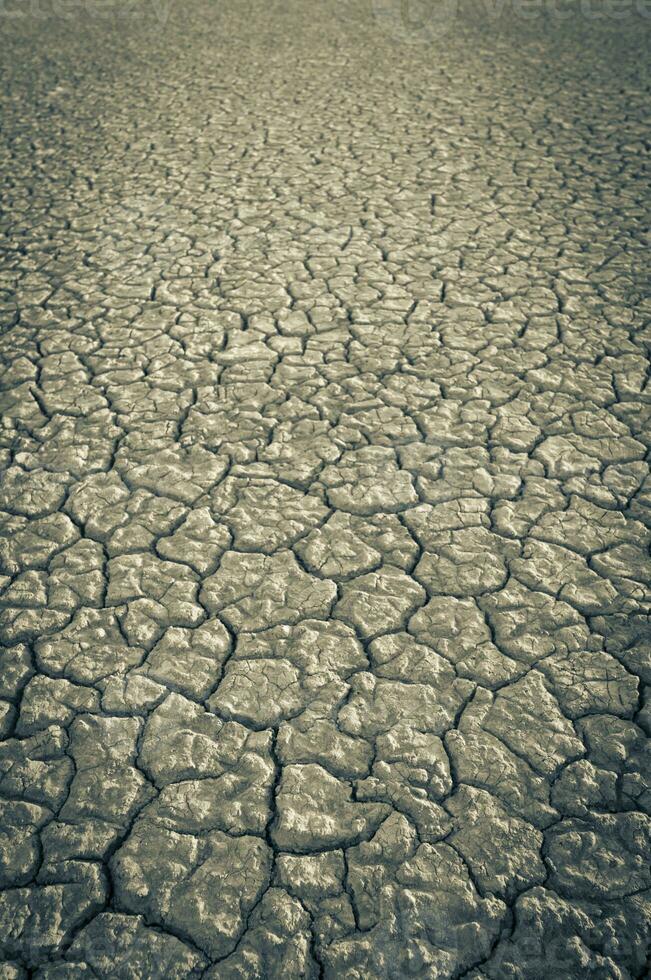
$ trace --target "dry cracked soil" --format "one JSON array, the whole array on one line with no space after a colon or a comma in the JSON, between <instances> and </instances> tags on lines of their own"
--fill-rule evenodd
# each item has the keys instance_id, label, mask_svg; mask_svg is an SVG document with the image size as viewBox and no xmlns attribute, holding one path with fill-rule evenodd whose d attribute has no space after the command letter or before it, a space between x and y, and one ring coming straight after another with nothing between
<instances>
[{"instance_id":1,"label":"dry cracked soil","mask_svg":"<svg viewBox=\"0 0 651 980\"><path fill-rule=\"evenodd\" d=\"M239 980L459 978L470 980L639 980L650 975L651 890L650 659L648 298L644 292L649 15L582 3L432 3L417 16L396 2L103 2L17 1L2 8L2 176L0 588L0 977L4 980Z\"/></svg>"}]
</instances>

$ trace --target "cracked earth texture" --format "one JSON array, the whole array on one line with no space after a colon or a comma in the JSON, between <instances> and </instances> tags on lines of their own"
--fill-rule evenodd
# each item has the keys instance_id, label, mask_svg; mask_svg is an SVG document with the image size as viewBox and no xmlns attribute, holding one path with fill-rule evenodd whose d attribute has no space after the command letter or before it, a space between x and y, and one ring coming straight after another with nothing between
<instances>
[{"instance_id":1,"label":"cracked earth texture","mask_svg":"<svg viewBox=\"0 0 651 980\"><path fill-rule=\"evenodd\" d=\"M453 28L427 45L403 45L379 29L366 5L242 2L172 8L164 25L145 6L128 14L5 18L1 167L4 172L0 608L2 742L0 746L0 975L4 980L306 978L623 979L649 977L651 916L650 656L648 299L644 296L645 23L501 19L461 10Z\"/></svg>"}]
</instances>

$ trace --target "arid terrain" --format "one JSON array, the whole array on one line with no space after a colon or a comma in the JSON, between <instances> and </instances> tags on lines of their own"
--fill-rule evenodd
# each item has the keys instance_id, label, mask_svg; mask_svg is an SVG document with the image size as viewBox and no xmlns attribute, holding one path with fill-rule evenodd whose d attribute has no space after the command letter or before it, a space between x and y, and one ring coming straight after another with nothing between
<instances>
[{"instance_id":1,"label":"arid terrain","mask_svg":"<svg viewBox=\"0 0 651 980\"><path fill-rule=\"evenodd\" d=\"M410 5L398 1L6 0L2 10L0 372L0 939L2 980L403 980L643 980L651 971L651 661L649 537L651 525L647 162L651 10L640 1L442 0Z\"/></svg>"}]
</instances>

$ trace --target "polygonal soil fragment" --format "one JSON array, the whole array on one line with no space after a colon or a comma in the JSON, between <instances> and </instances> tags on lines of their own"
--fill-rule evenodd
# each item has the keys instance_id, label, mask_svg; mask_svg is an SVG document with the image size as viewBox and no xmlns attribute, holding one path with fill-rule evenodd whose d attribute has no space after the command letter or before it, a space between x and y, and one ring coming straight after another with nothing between
<instances>
[{"instance_id":1,"label":"polygonal soil fragment","mask_svg":"<svg viewBox=\"0 0 651 980\"><path fill-rule=\"evenodd\" d=\"M473 599L460 599L449 596L434 596L425 606L415 612L408 624L409 632L454 664L459 675L473 680L488 688L500 686L506 681L514 679L521 671L521 667L494 644L488 624Z\"/></svg>"},{"instance_id":2,"label":"polygonal soil fragment","mask_svg":"<svg viewBox=\"0 0 651 980\"><path fill-rule=\"evenodd\" d=\"M454 679L445 680L437 687L426 683L397 681L376 678L372 673L363 672L354 675L351 683L353 694L339 713L339 723L344 731L369 738L388 731L397 724L411 725L419 730L440 734L446 730L466 698L473 690L472 684Z\"/></svg>"},{"instance_id":3,"label":"polygonal soil fragment","mask_svg":"<svg viewBox=\"0 0 651 980\"><path fill-rule=\"evenodd\" d=\"M327 516L328 508L315 496L303 493L285 484L273 482L255 483L228 478L211 493L211 507L213 515L232 531L235 550L252 551L270 554L290 545Z\"/></svg>"},{"instance_id":4,"label":"polygonal soil fragment","mask_svg":"<svg viewBox=\"0 0 651 980\"><path fill-rule=\"evenodd\" d=\"M230 551L223 556L218 570L204 582L199 599L211 613L218 613L233 630L261 630L284 623L292 624L306 618L327 617L336 594L335 583L314 579L301 569L292 551L283 551L271 556L256 554L242 554Z\"/></svg>"},{"instance_id":5,"label":"polygonal soil fragment","mask_svg":"<svg viewBox=\"0 0 651 980\"><path fill-rule=\"evenodd\" d=\"M425 552L414 571L414 576L432 593L462 597L494 592L506 583L508 573L505 558L509 550L504 541L484 528L472 529L448 532L446 539L439 544L434 552Z\"/></svg>"},{"instance_id":6,"label":"polygonal soil fragment","mask_svg":"<svg viewBox=\"0 0 651 980\"><path fill-rule=\"evenodd\" d=\"M151 461L123 470L123 477L130 487L147 489L156 494L164 495L190 505L222 478L227 470L228 465L225 459L200 447L195 447L184 453L168 450L156 455Z\"/></svg>"},{"instance_id":7,"label":"polygonal soil fragment","mask_svg":"<svg viewBox=\"0 0 651 980\"><path fill-rule=\"evenodd\" d=\"M350 515L337 511L323 527L312 531L306 538L295 545L295 550L309 571L321 577L344 581L352 576L361 574L379 566L382 560L380 552L369 546L355 534Z\"/></svg>"},{"instance_id":8,"label":"polygonal soil fragment","mask_svg":"<svg viewBox=\"0 0 651 980\"><path fill-rule=\"evenodd\" d=\"M501 740L517 755L524 758L534 770L544 775L551 776L563 765L585 753L584 745L576 735L572 724L562 713L557 703L547 690L539 673L532 671L522 679L501 689L495 697L486 692L480 692L464 713L459 728L462 733L476 733L483 729Z\"/></svg>"},{"instance_id":9,"label":"polygonal soil fragment","mask_svg":"<svg viewBox=\"0 0 651 980\"><path fill-rule=\"evenodd\" d=\"M88 963L93 971L93 975L108 980L112 977L125 975L147 977L153 980L184 980L201 976L206 965L206 960L174 936L162 933L145 925L142 917L108 912L99 915L77 935L66 955L66 959L72 963Z\"/></svg>"},{"instance_id":10,"label":"polygonal soil fragment","mask_svg":"<svg viewBox=\"0 0 651 980\"><path fill-rule=\"evenodd\" d=\"M425 590L406 574L395 568L390 566L357 578L341 587L341 598L335 607L333 615L356 628L364 639L370 639L382 633L399 629L405 624L408 618L425 599Z\"/></svg>"},{"instance_id":11,"label":"polygonal soil fragment","mask_svg":"<svg viewBox=\"0 0 651 980\"><path fill-rule=\"evenodd\" d=\"M216 569L220 557L231 545L231 534L225 526L215 523L208 507L192 510L182 525L170 536L160 539L156 546L157 553L162 557L177 562L186 563L200 575L205 575Z\"/></svg>"},{"instance_id":12,"label":"polygonal soil fragment","mask_svg":"<svg viewBox=\"0 0 651 980\"><path fill-rule=\"evenodd\" d=\"M401 511L418 500L409 474L399 469L394 452L387 448L368 446L358 450L347 452L337 464L325 468L319 477L326 489L328 501L334 507L353 514L370 515L383 512L388 513Z\"/></svg>"},{"instance_id":13,"label":"polygonal soil fragment","mask_svg":"<svg viewBox=\"0 0 651 980\"><path fill-rule=\"evenodd\" d=\"M572 819L562 822L549 830L547 837L548 862L552 872L550 882L558 892L569 899L608 900L638 893L649 888L651 884L651 818L642 813L620 813L616 814L593 814L586 820Z\"/></svg>"},{"instance_id":14,"label":"polygonal soil fragment","mask_svg":"<svg viewBox=\"0 0 651 980\"><path fill-rule=\"evenodd\" d=\"M413 856L404 860L398 851L399 868L385 879L387 883L381 894L381 918L371 931L334 941L324 954L327 977L350 976L370 977L383 976L394 978L407 975L415 966L433 976L451 976L460 973L487 956L500 930L507 909L498 899L479 896L460 857L446 844L421 844ZM377 877L373 884L374 890L382 887L382 877ZM392 857L383 858L380 852L376 859L383 864Z\"/></svg>"},{"instance_id":15,"label":"polygonal soil fragment","mask_svg":"<svg viewBox=\"0 0 651 980\"><path fill-rule=\"evenodd\" d=\"M196 700L202 700L214 689L221 676L223 664L231 651L232 639L219 619L210 619L193 629L174 627L169 628L155 645L142 665L130 677L141 675L166 686Z\"/></svg>"},{"instance_id":16,"label":"polygonal soil fragment","mask_svg":"<svg viewBox=\"0 0 651 980\"><path fill-rule=\"evenodd\" d=\"M445 807L454 816L454 830L446 841L464 857L482 893L488 892L508 899L517 893L545 880L546 870L540 855L543 836L524 821L512 815L488 793L482 790L463 786L446 802Z\"/></svg>"},{"instance_id":17,"label":"polygonal soil fragment","mask_svg":"<svg viewBox=\"0 0 651 980\"><path fill-rule=\"evenodd\" d=\"M235 953L205 974L207 980L245 980L252 977L299 977L311 980L319 976L319 969L311 949L310 917L301 903L281 889L273 888L267 891L251 916L245 937Z\"/></svg>"},{"instance_id":18,"label":"polygonal soil fragment","mask_svg":"<svg viewBox=\"0 0 651 980\"><path fill-rule=\"evenodd\" d=\"M268 884L272 855L266 843L258 837L246 836L231 837L219 831L210 832L198 838L168 830L152 820L142 819L136 823L129 837L111 860L117 907L144 916L149 921L170 929L173 934L182 934L211 958L221 958L232 952L245 929L247 917Z\"/></svg>"},{"instance_id":19,"label":"polygonal soil fragment","mask_svg":"<svg viewBox=\"0 0 651 980\"><path fill-rule=\"evenodd\" d=\"M298 853L330 849L355 843L360 839L371 836L381 821L390 812L387 806L380 804L358 804L353 801L350 786L331 775L318 764L290 765L284 768L280 786L276 795L277 819L272 829L272 838L280 849Z\"/></svg>"}]
</instances>

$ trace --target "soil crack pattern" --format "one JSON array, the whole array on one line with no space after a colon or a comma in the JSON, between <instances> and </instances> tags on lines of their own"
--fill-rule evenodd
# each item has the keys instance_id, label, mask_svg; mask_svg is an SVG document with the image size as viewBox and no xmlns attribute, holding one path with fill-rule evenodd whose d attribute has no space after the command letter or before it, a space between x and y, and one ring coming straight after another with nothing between
<instances>
[{"instance_id":1,"label":"soil crack pattern","mask_svg":"<svg viewBox=\"0 0 651 980\"><path fill-rule=\"evenodd\" d=\"M650 13L636 0L471 2L196 0L11 0L2 6L0 392L0 979L11 980L641 980L651 976L651 509L647 183Z\"/></svg>"}]
</instances>

